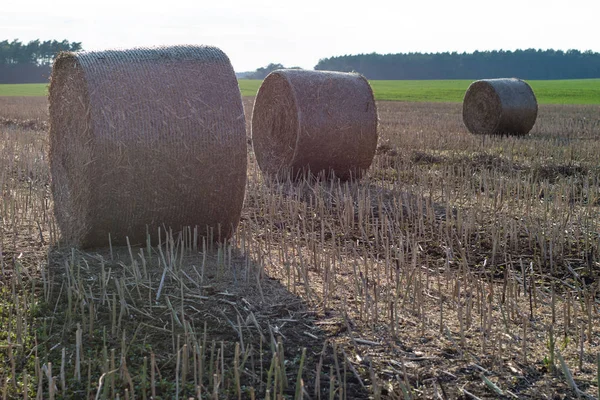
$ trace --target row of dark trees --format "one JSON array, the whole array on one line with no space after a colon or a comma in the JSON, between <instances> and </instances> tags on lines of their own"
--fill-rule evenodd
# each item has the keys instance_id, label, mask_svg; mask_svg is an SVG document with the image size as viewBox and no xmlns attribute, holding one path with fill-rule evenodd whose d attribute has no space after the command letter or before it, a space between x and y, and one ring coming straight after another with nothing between
<instances>
[{"instance_id":1,"label":"row of dark trees","mask_svg":"<svg viewBox=\"0 0 600 400\"><path fill-rule=\"evenodd\" d=\"M282 69L287 68L279 63L271 63L265 67L261 67L256 70L252 72L245 73L242 78L249 79L256 79L263 80L271 72L278 69ZM300 67L290 67L290 69L300 69Z\"/></svg>"},{"instance_id":2,"label":"row of dark trees","mask_svg":"<svg viewBox=\"0 0 600 400\"><path fill-rule=\"evenodd\" d=\"M472 53L431 53L381 54L373 53L369 54L349 55L321 59L314 68L318 70L331 70L347 72L356 71L371 79L393 80L412 79L475 79L501 77L517 77L525 79L571 79L600 78L600 53L589 51L582 52L577 50L542 50L528 49L512 51L476 51Z\"/></svg>"},{"instance_id":3,"label":"row of dark trees","mask_svg":"<svg viewBox=\"0 0 600 400\"><path fill-rule=\"evenodd\" d=\"M61 51L77 51L82 49L81 42L75 42L51 40L44 41L36 40L25 43L15 39L11 41L6 40L0 41L0 83L40 83L47 82L50 71L52 61L57 53Z\"/></svg>"}]
</instances>

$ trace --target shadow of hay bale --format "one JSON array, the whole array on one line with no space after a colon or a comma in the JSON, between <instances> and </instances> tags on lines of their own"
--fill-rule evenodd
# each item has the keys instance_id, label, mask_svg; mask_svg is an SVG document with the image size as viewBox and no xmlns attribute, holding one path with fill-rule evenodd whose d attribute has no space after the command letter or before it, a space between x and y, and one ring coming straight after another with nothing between
<instances>
[{"instance_id":1,"label":"shadow of hay bale","mask_svg":"<svg viewBox=\"0 0 600 400\"><path fill-rule=\"evenodd\" d=\"M273 349L282 349L290 386L282 390L287 398L294 395L302 347L307 349L303 373L305 389L324 398L328 396L329 378L317 372L320 365L332 365L340 361L328 340L332 337L340 338L338 332L344 325L342 316L332 312L325 315L312 307L279 280L266 274L261 260L253 259L250 241L246 239L232 245L205 243L206 247L201 249L189 248L184 239L169 234L161 246L100 248L92 252L66 248L51 248L49 252L47 292L49 304L73 304L72 308L59 306L53 315L61 342L69 354L74 346L72 333L79 325L84 326L87 350L97 350L103 342L116 343L127 340L127 363L131 371L142 370L141 359L154 357L166 381L180 378L180 362L178 356L187 351L197 366L211 368L215 348L220 352L218 357L225 368L219 372L226 376L232 373L239 359L249 360L239 381L243 387L256 389L257 398L264 398L269 367L273 358ZM344 388L354 398L368 398L368 392L357 381L349 379ZM213 381L213 374L194 372L199 379L197 384L208 388ZM227 378L220 389L225 393L234 393L236 382ZM184 386L177 394L187 398L195 395L196 386ZM162 387L157 384L157 389L162 390L165 398L174 398L173 387ZM98 380L101 371L93 369L94 380ZM241 357L236 354L236 346L240 346ZM82 312L73 312L81 303ZM78 294L71 297L71 289Z\"/></svg>"},{"instance_id":2,"label":"shadow of hay bale","mask_svg":"<svg viewBox=\"0 0 600 400\"><path fill-rule=\"evenodd\" d=\"M146 243L146 231L155 239L157 227L164 226L179 230L184 226L199 226L205 232L212 229L219 241L231 236L239 221L245 190L247 163L247 148L244 115L240 93L233 69L227 56L218 48L206 46L175 46L167 47L73 53L61 53L54 63L50 87L50 160L56 217L64 240L71 245L90 247L105 245L110 233L114 245L126 244L127 235L132 243Z\"/></svg>"},{"instance_id":3,"label":"shadow of hay bale","mask_svg":"<svg viewBox=\"0 0 600 400\"><path fill-rule=\"evenodd\" d=\"M463 101L463 121L468 130L474 134L492 134L525 135L532 129L535 123L538 111L537 101L534 93L529 85L524 81L514 78L506 79L496 79L480 80L470 84Z\"/></svg>"},{"instance_id":4,"label":"shadow of hay bale","mask_svg":"<svg viewBox=\"0 0 600 400\"><path fill-rule=\"evenodd\" d=\"M47 121L43 121L39 119L28 119L22 120L12 119L0 117L0 126L9 127L15 127L19 128L40 131L44 131L48 129L48 125Z\"/></svg>"},{"instance_id":5,"label":"shadow of hay bale","mask_svg":"<svg viewBox=\"0 0 600 400\"><path fill-rule=\"evenodd\" d=\"M255 101L252 120L252 134L254 150L258 164L264 173L272 175L283 174L296 179L325 172L326 176L333 174L343 180L360 177L371 164L377 145L377 111L371 87L362 75L324 71L278 70L269 74L260 87Z\"/></svg>"}]
</instances>

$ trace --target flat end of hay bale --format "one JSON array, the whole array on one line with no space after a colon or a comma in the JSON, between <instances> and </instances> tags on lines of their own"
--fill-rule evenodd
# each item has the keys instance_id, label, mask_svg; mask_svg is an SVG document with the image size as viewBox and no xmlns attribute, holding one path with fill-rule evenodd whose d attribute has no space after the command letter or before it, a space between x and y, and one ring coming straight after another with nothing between
<instances>
[{"instance_id":1,"label":"flat end of hay bale","mask_svg":"<svg viewBox=\"0 0 600 400\"><path fill-rule=\"evenodd\" d=\"M514 78L480 80L471 84L465 94L463 102L463 120L465 125L470 132L476 134L492 134L525 135L533 128L537 115L538 107L536 98L530 86L524 81Z\"/></svg>"},{"instance_id":2,"label":"flat end of hay bale","mask_svg":"<svg viewBox=\"0 0 600 400\"><path fill-rule=\"evenodd\" d=\"M245 190L247 159L245 123L240 91L229 59L221 50L208 46L172 46L166 47L59 54L54 64L50 87L50 164L56 216L63 238L68 244L83 247L106 246L110 236L114 245L146 243L147 233L154 239L160 226L178 231L185 227L198 227L199 233L221 241L231 236L239 221Z\"/></svg>"},{"instance_id":3,"label":"flat end of hay bale","mask_svg":"<svg viewBox=\"0 0 600 400\"><path fill-rule=\"evenodd\" d=\"M81 85L85 80L84 70L74 53L62 52L55 58L49 89L50 135L50 152L51 188L53 195L54 210L57 222L61 231L63 241L73 246L81 246L92 229L90 208L92 200L92 184L79 184L86 181L91 172L89 168L89 161L92 157L90 123L88 109L89 98L86 85Z\"/></svg>"},{"instance_id":4,"label":"flat end of hay bale","mask_svg":"<svg viewBox=\"0 0 600 400\"><path fill-rule=\"evenodd\" d=\"M276 71L268 75L261 85L257 94L254 105L252 119L253 144L257 161L262 171L272 175L283 175L288 171L296 152L299 127L299 113L294 90L286 76Z\"/></svg>"},{"instance_id":5,"label":"flat end of hay bale","mask_svg":"<svg viewBox=\"0 0 600 400\"><path fill-rule=\"evenodd\" d=\"M502 111L502 106L501 101L493 86L485 81L476 81L470 85L465 95L463 103L463 121L470 132L477 134L485 134L494 132L497 128L500 122Z\"/></svg>"},{"instance_id":6,"label":"flat end of hay bale","mask_svg":"<svg viewBox=\"0 0 600 400\"><path fill-rule=\"evenodd\" d=\"M372 90L367 80L359 74L324 71L290 70L277 70L268 75L260 87L255 102L252 120L252 132L254 151L260 168L264 174L295 178L309 175L336 177L343 180L360 178L372 163L377 143L377 111Z\"/></svg>"}]
</instances>

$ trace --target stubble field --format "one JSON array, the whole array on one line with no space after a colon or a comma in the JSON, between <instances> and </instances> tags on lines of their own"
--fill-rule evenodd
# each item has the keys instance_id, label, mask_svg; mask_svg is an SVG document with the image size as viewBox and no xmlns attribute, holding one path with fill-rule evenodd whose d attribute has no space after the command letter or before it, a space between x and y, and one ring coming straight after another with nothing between
<instances>
[{"instance_id":1,"label":"stubble field","mask_svg":"<svg viewBox=\"0 0 600 400\"><path fill-rule=\"evenodd\" d=\"M0 253L0 397L5 398L310 398L315 399L390 398L394 399L519 398L541 399L599 397L600 343L598 281L600 265L600 106L541 105L535 129L526 138L471 136L462 125L460 104L379 102L380 136L377 154L368 175L359 182L309 181L278 183L264 179L255 164L251 148L247 192L241 223L233 240L225 245L194 243L194 227L181 233L164 230L160 244L100 249L85 252L61 247L52 212L47 149L46 103L40 99L0 98ZM248 118L253 98L243 98Z\"/></svg>"}]
</instances>

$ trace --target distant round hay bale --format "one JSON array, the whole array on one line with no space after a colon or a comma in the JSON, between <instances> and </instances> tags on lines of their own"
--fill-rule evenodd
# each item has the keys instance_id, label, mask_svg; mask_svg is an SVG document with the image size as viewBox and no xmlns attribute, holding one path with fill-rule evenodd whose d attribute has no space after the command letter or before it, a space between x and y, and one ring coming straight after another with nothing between
<instances>
[{"instance_id":1,"label":"distant round hay bale","mask_svg":"<svg viewBox=\"0 0 600 400\"><path fill-rule=\"evenodd\" d=\"M476 81L470 85L465 95L463 103L463 121L470 132L476 134L494 134L525 135L531 130L535 123L538 110L538 105L534 92L526 82L519 79L512 78L508 79L492 79Z\"/></svg>"},{"instance_id":2,"label":"distant round hay bale","mask_svg":"<svg viewBox=\"0 0 600 400\"><path fill-rule=\"evenodd\" d=\"M56 218L64 240L71 245L86 247L107 246L110 233L113 245L125 244L128 236L131 243L145 243L147 231L155 240L159 226L175 230L188 226L197 227L201 236L212 230L215 240L229 237L239 222L245 190L247 163L247 150L244 113L237 81L229 59L220 49L207 46L174 46L60 54L54 62L49 91L50 110L50 165Z\"/></svg>"},{"instance_id":3,"label":"distant round hay bale","mask_svg":"<svg viewBox=\"0 0 600 400\"><path fill-rule=\"evenodd\" d=\"M340 179L359 178L371 165L377 145L377 112L372 90L367 80L359 74L322 71L292 70L276 70L268 75L259 89L254 106L252 120L252 139L258 165L264 173L296 178L307 173L334 175Z\"/></svg>"}]
</instances>

